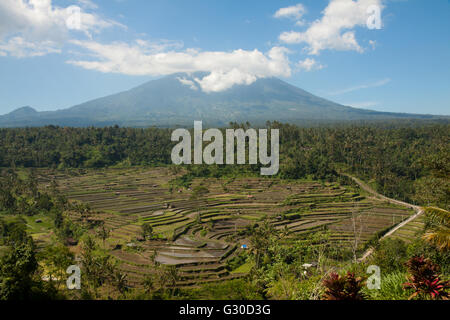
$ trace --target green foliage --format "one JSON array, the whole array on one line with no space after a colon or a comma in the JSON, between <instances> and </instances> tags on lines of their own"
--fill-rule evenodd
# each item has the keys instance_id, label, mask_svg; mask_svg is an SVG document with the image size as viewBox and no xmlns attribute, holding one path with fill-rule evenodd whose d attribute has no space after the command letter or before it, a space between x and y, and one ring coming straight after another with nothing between
<instances>
[{"instance_id":1,"label":"green foliage","mask_svg":"<svg viewBox=\"0 0 450 320\"><path fill-rule=\"evenodd\" d=\"M152 237L153 235L153 230L152 226L148 223L146 223L141 226L141 234L144 239L147 239Z\"/></svg>"},{"instance_id":2,"label":"green foliage","mask_svg":"<svg viewBox=\"0 0 450 320\"><path fill-rule=\"evenodd\" d=\"M263 222L262 226L256 227L253 231L251 239L251 246L255 253L254 257L255 261L255 267L259 268L263 266L263 263L268 264L274 254L273 250L273 246L278 242L279 238L279 234L276 232L274 227L267 221Z\"/></svg>"},{"instance_id":3,"label":"green foliage","mask_svg":"<svg viewBox=\"0 0 450 320\"><path fill-rule=\"evenodd\" d=\"M338 170L350 172L366 180L371 180L379 191L389 196L408 201L438 205L448 209L449 135L448 125L428 125L407 128L400 126L384 127L375 125L310 128L302 128L273 122L268 125L281 130L280 177L291 179L313 179L333 181L353 185L352 181L337 174ZM299 235L291 234L286 230L275 230L269 221L264 220L239 231L239 236L250 239L250 250L227 261L228 270L234 270L245 263L253 267L248 278L209 285L193 290L177 290L174 286L180 279L176 269L161 267L148 279L146 287L150 297L157 298L172 298L186 296L210 298L253 298L302 299L318 297L322 294L320 280L326 270L335 267L348 271L342 265L349 259L349 252L331 243L328 233L317 232ZM51 167L70 168L170 164L170 151L173 145L170 139L170 130L163 129L95 128L74 129L70 128L47 127L37 128L0 130L0 166L8 166L12 163L25 167ZM4 245L1 263L6 276L0 273L2 298L24 297L38 292L51 293L51 287L39 280L37 267L32 267L37 258L25 246L32 245L23 215L47 214L54 223L56 233L61 240L68 238L79 239L86 230L85 222L92 213L91 209L79 203L69 203L57 190L57 186L52 184L49 193L38 189L37 179L33 170L22 171L2 170L0 174L0 211L6 215L0 218L0 245ZM448 277L450 263L449 253L421 240L408 245L399 240L382 240L376 248L373 264L380 266L382 271L382 290L360 291L355 294L361 283L357 277L346 275L333 280L335 291L327 294L336 298L360 298L359 293L364 291L370 299L401 299L411 292L400 287L404 277L404 262L413 255L423 255L431 259L442 267L443 278ZM124 297L127 291L127 278L117 270L115 260L99 247L90 236L83 244L82 263L88 286L82 297L96 297L97 289L103 286L114 286ZM259 165L228 166L224 165L193 165L180 167L172 166L170 171L178 177L171 182L171 188L189 188L196 177L220 177L259 176ZM53 245L46 248L38 257L44 265L44 269L62 280L64 267L72 258L65 246ZM432 231L445 224L434 215L427 223L427 228ZM193 199L207 195L208 187L201 185L193 188ZM143 224L142 233L145 239L153 234L150 224ZM108 236L106 228L100 229L98 235L104 242ZM288 219L303 212L287 212L281 216ZM19 266L18 272L22 278L12 275L14 262ZM301 266L306 263L315 263L313 267L307 270ZM68 218L71 213L80 218L76 221ZM199 235L206 236L208 230L202 229Z\"/></svg>"},{"instance_id":4,"label":"green foliage","mask_svg":"<svg viewBox=\"0 0 450 320\"><path fill-rule=\"evenodd\" d=\"M448 143L436 144L434 151L423 154L423 156L420 160L420 164L424 169L427 174L420 177L415 184L417 191L416 193L418 201L427 205L434 204L445 209L450 210L450 182L448 178L450 175L450 153Z\"/></svg>"},{"instance_id":5,"label":"green foliage","mask_svg":"<svg viewBox=\"0 0 450 320\"><path fill-rule=\"evenodd\" d=\"M407 254L408 257L418 256L422 256L429 259L433 261L441 267L441 270L444 275L449 276L450 274L450 251L443 252L437 249L436 247L421 239L418 239L408 245Z\"/></svg>"},{"instance_id":6,"label":"green foliage","mask_svg":"<svg viewBox=\"0 0 450 320\"><path fill-rule=\"evenodd\" d=\"M257 288L250 282L244 278L245 279L238 279L225 281L212 284L206 284L199 288L193 289L188 289L183 292L185 296L182 298L191 298L203 300L260 300L264 297L260 294L259 295Z\"/></svg>"},{"instance_id":7,"label":"green foliage","mask_svg":"<svg viewBox=\"0 0 450 320\"><path fill-rule=\"evenodd\" d=\"M261 295L278 299L303 299L307 296L311 298L318 298L320 289L320 275L329 265L334 264L345 256L340 248L329 241L329 234L325 232L320 232L303 235L302 238L296 238L292 239L288 233L274 229L269 223L265 222L260 226L256 225L248 230L251 235L250 257L254 264L250 277ZM308 268L303 265L313 265Z\"/></svg>"},{"instance_id":8,"label":"green foliage","mask_svg":"<svg viewBox=\"0 0 450 320\"><path fill-rule=\"evenodd\" d=\"M32 241L17 243L13 246L9 246L6 252L0 258L0 300L44 300L61 298L61 297L51 283L45 283L39 278L38 269L38 263L36 258Z\"/></svg>"},{"instance_id":9,"label":"green foliage","mask_svg":"<svg viewBox=\"0 0 450 320\"><path fill-rule=\"evenodd\" d=\"M404 287L405 280L407 279L407 273L400 271L394 271L394 272L386 274L382 272L381 277L381 289L374 289L370 290L365 287L363 290L367 297L372 300L407 300L412 293L412 291Z\"/></svg>"},{"instance_id":10,"label":"green foliage","mask_svg":"<svg viewBox=\"0 0 450 320\"><path fill-rule=\"evenodd\" d=\"M54 204L49 194L38 191L37 184L37 179L32 170L23 180L15 171L0 169L0 210L10 214L22 214L32 216L41 212L48 212L53 208Z\"/></svg>"},{"instance_id":11,"label":"green foliage","mask_svg":"<svg viewBox=\"0 0 450 320\"><path fill-rule=\"evenodd\" d=\"M180 278L178 270L175 266L171 266L156 264L153 272L146 275L142 283L145 293L145 298L154 299L170 299L179 292L175 286L177 282Z\"/></svg>"},{"instance_id":12,"label":"green foliage","mask_svg":"<svg viewBox=\"0 0 450 320\"><path fill-rule=\"evenodd\" d=\"M105 286L113 287L120 295L124 295L128 291L127 276L117 268L117 262L105 251L99 249L95 241L91 236L87 236L84 240L82 244L81 263L83 276L86 281L86 284L83 289L82 295L87 298L97 297L99 288Z\"/></svg>"},{"instance_id":13,"label":"green foliage","mask_svg":"<svg viewBox=\"0 0 450 320\"><path fill-rule=\"evenodd\" d=\"M26 242L30 239L26 231L26 221L21 217L15 217L11 219L7 220L0 218L0 245L14 245L20 243Z\"/></svg>"},{"instance_id":14,"label":"green foliage","mask_svg":"<svg viewBox=\"0 0 450 320\"><path fill-rule=\"evenodd\" d=\"M10 248L6 254L1 257L0 262L0 298L6 300L28 299L33 280L32 281L33 275L36 271L38 267L37 261L34 252L34 246L30 243L22 243Z\"/></svg>"},{"instance_id":15,"label":"green foliage","mask_svg":"<svg viewBox=\"0 0 450 320\"><path fill-rule=\"evenodd\" d=\"M209 193L209 189L202 185L200 185L195 187L194 186L191 196L192 199L196 199L201 197L204 196Z\"/></svg>"},{"instance_id":16,"label":"green foliage","mask_svg":"<svg viewBox=\"0 0 450 320\"><path fill-rule=\"evenodd\" d=\"M62 223L59 228L56 229L56 233L61 240L65 240L68 238L72 238L78 240L84 234L85 230L82 226L67 218L63 218ZM55 220L55 224L56 226L56 222Z\"/></svg>"},{"instance_id":17,"label":"green foliage","mask_svg":"<svg viewBox=\"0 0 450 320\"><path fill-rule=\"evenodd\" d=\"M298 289L295 294L295 300L317 300L323 293L323 288L321 285L321 281L322 275L318 274L319 275L313 275L298 282Z\"/></svg>"},{"instance_id":18,"label":"green foliage","mask_svg":"<svg viewBox=\"0 0 450 320\"><path fill-rule=\"evenodd\" d=\"M427 299L443 299L448 300L450 296L450 281L442 280L439 266L427 258L415 256L410 259L407 263L409 275L409 282L405 284L405 288L411 288L414 292L409 299L418 298Z\"/></svg>"},{"instance_id":19,"label":"green foliage","mask_svg":"<svg viewBox=\"0 0 450 320\"><path fill-rule=\"evenodd\" d=\"M300 281L293 276L295 275L289 275L286 277L280 277L275 281L269 284L269 286L266 291L267 296L272 299L281 300L293 300L297 298L300 290Z\"/></svg>"},{"instance_id":20,"label":"green foliage","mask_svg":"<svg viewBox=\"0 0 450 320\"><path fill-rule=\"evenodd\" d=\"M381 241L375 251L373 255L373 259L370 263L380 267L383 273L390 273L397 270L401 271L405 270L404 264L407 259L407 245L403 240L399 239L392 239L388 238Z\"/></svg>"},{"instance_id":21,"label":"green foliage","mask_svg":"<svg viewBox=\"0 0 450 320\"><path fill-rule=\"evenodd\" d=\"M366 180L374 180L378 191L388 196L411 202L436 205L445 209L449 209L450 198L448 177L450 152L449 142L450 136L449 125L423 122L411 124L398 122L382 123L370 123L348 126L342 125L305 128L276 122L268 123L271 128L280 129L280 176L284 178L297 179L310 178L334 181L340 179L335 169L346 169ZM0 129L0 167L8 167L13 163L19 167L52 167L67 168L119 166L171 164L171 151L174 145L170 138L171 130L154 128L138 129L113 127L99 128L64 128L49 126L44 128ZM259 175L260 165L242 165L238 166L220 165L193 165L184 167L189 171L184 177L177 178L177 185L188 187L193 177L228 177L244 175ZM13 208L15 195L13 190L2 191L0 186L0 207ZM247 128L247 125L233 124L233 127ZM27 201L21 203L27 211Z\"/></svg>"},{"instance_id":22,"label":"green foliage","mask_svg":"<svg viewBox=\"0 0 450 320\"><path fill-rule=\"evenodd\" d=\"M426 215L425 230L426 232L423 237L426 240L437 247L440 251L450 251L450 212L437 208L429 207L425 209Z\"/></svg>"},{"instance_id":23,"label":"green foliage","mask_svg":"<svg viewBox=\"0 0 450 320\"><path fill-rule=\"evenodd\" d=\"M227 260L226 267L227 265L227 270L231 271L236 269L246 263L248 256L246 252L241 252L241 253Z\"/></svg>"},{"instance_id":24,"label":"green foliage","mask_svg":"<svg viewBox=\"0 0 450 320\"><path fill-rule=\"evenodd\" d=\"M74 255L67 247L60 243L56 243L45 247L39 254L38 257L45 267L46 274L52 279L56 278L59 285L63 284L66 277L66 271L68 267L74 264Z\"/></svg>"},{"instance_id":25,"label":"green foliage","mask_svg":"<svg viewBox=\"0 0 450 320\"><path fill-rule=\"evenodd\" d=\"M103 223L102 225L97 231L97 235L103 242L103 246L105 246L105 242L107 238L108 238L110 234L110 230L106 229Z\"/></svg>"},{"instance_id":26,"label":"green foliage","mask_svg":"<svg viewBox=\"0 0 450 320\"><path fill-rule=\"evenodd\" d=\"M150 128L146 129L135 129L114 127L100 128L64 128L51 126L40 128L14 129L0 129L0 167L8 167L12 163L19 167L53 167L66 168L89 167L102 167L120 163L126 160L132 165L153 164L166 164L170 162L170 151L173 145L170 138L171 130Z\"/></svg>"}]
</instances>

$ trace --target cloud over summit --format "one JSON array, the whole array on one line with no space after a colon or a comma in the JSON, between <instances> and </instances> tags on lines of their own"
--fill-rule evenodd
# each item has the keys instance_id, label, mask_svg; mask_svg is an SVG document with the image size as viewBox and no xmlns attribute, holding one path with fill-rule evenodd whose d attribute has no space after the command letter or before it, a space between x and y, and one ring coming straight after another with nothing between
<instances>
[{"instance_id":1,"label":"cloud over summit","mask_svg":"<svg viewBox=\"0 0 450 320\"><path fill-rule=\"evenodd\" d=\"M201 51L193 49L187 49L183 51L172 50L160 52L150 50L148 44L144 45L140 42L129 44L122 42L118 42L111 44L102 44L91 41L72 41L72 43L86 49L93 59L89 60L70 60L68 63L92 70L108 73L118 73L130 75L150 75L154 76L171 74L181 72L190 73L200 71L209 72L210 74L200 79L196 77L195 81L204 92L217 92L226 90L237 84L250 84L261 78L276 76L287 77L291 75L291 70L289 60L287 56L288 50L283 47L273 47L267 53L263 53L256 49L251 51L239 49L230 52L214 51ZM195 85L182 79L180 82L194 89Z\"/></svg>"},{"instance_id":2,"label":"cloud over summit","mask_svg":"<svg viewBox=\"0 0 450 320\"><path fill-rule=\"evenodd\" d=\"M186 48L182 41L163 40L151 41L145 39L145 35L131 35L127 32L125 40L117 35L118 41L101 39L101 34L106 29L117 27L127 31L127 27L111 19L103 18L98 14L99 6L92 0L72 0L73 6L59 7L51 0L0 0L0 57L28 58L54 54L67 53L66 62L79 67L104 73L114 73L141 76L157 76L183 72L190 73L200 71L208 73L200 78L178 80L193 90L201 90L205 92L218 92L226 90L236 85L249 85L261 78L274 77L290 77L293 71L310 71L325 68L322 64L311 58L304 58L297 63L290 64L289 55L291 51L281 45L272 46L262 51L258 49L246 50L238 48L226 51ZM363 51L358 43L353 28L365 24L368 5L381 5L381 0L332 0L324 10L321 18L311 23L304 32L292 31L283 32L278 38L284 44L304 43L310 55L326 49ZM304 26L303 18L307 11L301 3L292 6L281 8L274 13L273 17L279 19L290 19L298 26ZM80 23L77 28L71 28L69 23L76 13ZM71 46L74 50L68 52L66 46Z\"/></svg>"}]
</instances>

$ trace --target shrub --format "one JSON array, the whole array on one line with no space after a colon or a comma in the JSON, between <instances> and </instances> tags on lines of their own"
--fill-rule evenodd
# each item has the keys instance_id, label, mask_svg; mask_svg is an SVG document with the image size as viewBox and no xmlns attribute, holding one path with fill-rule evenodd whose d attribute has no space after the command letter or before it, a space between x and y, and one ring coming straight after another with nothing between
<instances>
[{"instance_id":1,"label":"shrub","mask_svg":"<svg viewBox=\"0 0 450 320\"><path fill-rule=\"evenodd\" d=\"M405 263L407 259L407 246L403 240L397 239L386 239L380 242L374 254L373 259L373 264L379 266L384 273L390 273L396 271L396 270L403 271L405 270Z\"/></svg>"},{"instance_id":2,"label":"shrub","mask_svg":"<svg viewBox=\"0 0 450 320\"><path fill-rule=\"evenodd\" d=\"M266 291L267 296L272 299L279 300L293 300L297 298L300 294L300 284L301 282L292 275L289 275L285 277L279 277L276 281L272 281L269 285Z\"/></svg>"},{"instance_id":3,"label":"shrub","mask_svg":"<svg viewBox=\"0 0 450 320\"><path fill-rule=\"evenodd\" d=\"M228 271L234 270L246 263L247 259L247 255L244 251L243 253L239 254L228 260L227 259L226 267Z\"/></svg>"},{"instance_id":4,"label":"shrub","mask_svg":"<svg viewBox=\"0 0 450 320\"><path fill-rule=\"evenodd\" d=\"M153 229L151 225L147 223L146 223L141 226L141 235L143 239L147 239L152 237L153 235Z\"/></svg>"},{"instance_id":5,"label":"shrub","mask_svg":"<svg viewBox=\"0 0 450 320\"><path fill-rule=\"evenodd\" d=\"M197 199L203 196L204 196L209 193L209 189L204 186L200 185L195 187L194 187L193 191L191 195L191 199Z\"/></svg>"},{"instance_id":6,"label":"shrub","mask_svg":"<svg viewBox=\"0 0 450 320\"><path fill-rule=\"evenodd\" d=\"M422 239L418 239L409 244L407 251L407 256L409 257L418 256L422 256L431 260L437 264L441 267L441 273L448 276L450 273L450 251L439 251L434 245L430 244Z\"/></svg>"},{"instance_id":7,"label":"shrub","mask_svg":"<svg viewBox=\"0 0 450 320\"><path fill-rule=\"evenodd\" d=\"M328 278L323 281L323 285L325 286L325 292L323 298L327 300L364 300L365 296L362 291L364 280L362 277L355 277L355 274L349 272L344 276L340 276L339 274L332 272Z\"/></svg>"},{"instance_id":8,"label":"shrub","mask_svg":"<svg viewBox=\"0 0 450 320\"><path fill-rule=\"evenodd\" d=\"M264 298L256 286L245 278L235 279L216 283L206 284L198 288L187 289L183 289L184 299L216 300L261 300Z\"/></svg>"},{"instance_id":9,"label":"shrub","mask_svg":"<svg viewBox=\"0 0 450 320\"><path fill-rule=\"evenodd\" d=\"M410 274L409 279L410 282L404 284L405 288L410 288L414 290L414 292L409 299L417 298L422 298L443 299L447 300L449 297L450 282L441 279L440 270L439 266L427 258L415 256L410 259L407 263L408 270Z\"/></svg>"}]
</instances>

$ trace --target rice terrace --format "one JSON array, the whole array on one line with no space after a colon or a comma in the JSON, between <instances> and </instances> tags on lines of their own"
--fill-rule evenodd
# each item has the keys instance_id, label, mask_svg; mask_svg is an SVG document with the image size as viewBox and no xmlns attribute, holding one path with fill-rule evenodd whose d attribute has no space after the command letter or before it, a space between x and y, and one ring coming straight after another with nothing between
<instances>
[{"instance_id":1,"label":"rice terrace","mask_svg":"<svg viewBox=\"0 0 450 320\"><path fill-rule=\"evenodd\" d=\"M13 306L15 317L18 310L50 310L59 316L78 311L82 317L95 317L77 306L98 300L111 312L131 317L141 305L144 315L183 319L252 317L282 319L281 312L290 312L286 319L305 316L303 308L309 305L317 318L325 311L340 314L336 303L322 309L325 300L351 301L351 305L339 304L345 317L380 311L380 318L390 313L374 303L383 300L413 301L400 307L403 315L429 302L432 314L450 298L450 42L450 1L328 0L247 0L132 0L0 0L0 308L14 301L38 301L38 308ZM355 312L353 301L369 300L363 313ZM54 301L65 309L59 313L39 302Z\"/></svg>"},{"instance_id":2,"label":"rice terrace","mask_svg":"<svg viewBox=\"0 0 450 320\"><path fill-rule=\"evenodd\" d=\"M280 130L280 170L276 176L261 176L261 164L226 165L175 165L171 163L171 151L175 143L170 140L171 129L138 129L114 127L98 128L69 128L53 127L0 130L2 152L0 178L0 264L6 274L13 278L17 258L34 266L30 278L20 278L17 283L32 284L40 294L59 299L346 299L355 295L357 299L404 299L429 296L426 292L405 287L413 263L424 264L437 271L441 264L444 273L431 274L440 286L439 298L446 298L447 238L441 226L448 212L447 177L441 159L448 159L448 150L440 138L449 134L447 124L425 123L411 129L408 123L392 122L392 129L380 125L304 128L275 122L266 124ZM357 283L353 291L329 291L330 281L340 283ZM231 123L231 127L248 128L248 124ZM410 170L412 159L420 165L404 176ZM386 166L392 154L397 162ZM386 151L366 156L373 149ZM247 156L250 148L247 143L243 150Z\"/></svg>"},{"instance_id":3,"label":"rice terrace","mask_svg":"<svg viewBox=\"0 0 450 320\"><path fill-rule=\"evenodd\" d=\"M154 263L177 266L180 273L176 286L194 286L204 283L238 278L244 276L249 269L248 262L231 271L226 264L246 248L251 248L248 229L266 219L278 230L282 230L294 235L310 233L319 230L329 230L329 240L337 246L346 247L359 246L379 233L404 220L415 211L374 198L353 186L343 186L336 183L321 183L314 181L295 181L261 178L195 179L187 188L170 184L175 177L168 168L133 168L127 169L84 170L74 176L59 174L42 176L39 180L43 188L50 186L50 179L55 179L61 190L70 200L81 201L96 213L83 217L79 214L73 214L69 217L75 221L90 220L102 221L111 232L105 244L112 256L120 263L120 269L128 275L129 283L134 286L140 286ZM154 235L152 239L144 240L140 233L143 225L151 225ZM45 242L47 236L37 232L36 239Z\"/></svg>"}]
</instances>

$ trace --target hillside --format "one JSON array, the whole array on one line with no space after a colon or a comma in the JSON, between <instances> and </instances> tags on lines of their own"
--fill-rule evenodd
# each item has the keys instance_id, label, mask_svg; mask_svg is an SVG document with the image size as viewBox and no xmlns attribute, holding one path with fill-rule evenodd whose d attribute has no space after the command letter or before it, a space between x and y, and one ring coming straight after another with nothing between
<instances>
[{"instance_id":1,"label":"hillside","mask_svg":"<svg viewBox=\"0 0 450 320\"><path fill-rule=\"evenodd\" d=\"M250 85L237 85L226 91L205 93L197 86L193 86L195 79L203 75L199 73L191 74L176 74L148 82L133 89L90 101L67 109L49 112L37 112L29 107L21 108L9 114L0 117L0 127L14 127L52 125L69 126L101 126L114 125L138 127L145 126L163 126L192 125L194 120L202 120L208 125L223 126L232 121L256 124L263 124L268 120L300 124L309 121L373 120L406 118L425 119L434 118L434 116L390 113L359 109L341 105L316 96L276 78L260 79Z\"/></svg>"}]
</instances>

